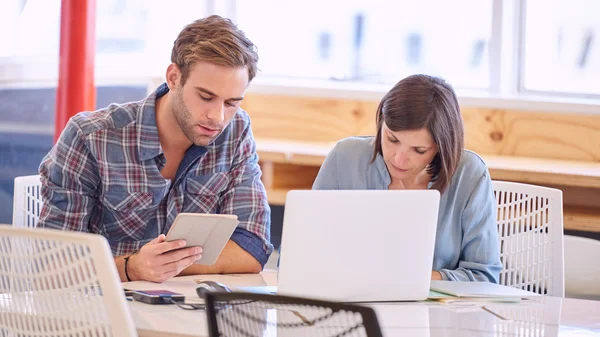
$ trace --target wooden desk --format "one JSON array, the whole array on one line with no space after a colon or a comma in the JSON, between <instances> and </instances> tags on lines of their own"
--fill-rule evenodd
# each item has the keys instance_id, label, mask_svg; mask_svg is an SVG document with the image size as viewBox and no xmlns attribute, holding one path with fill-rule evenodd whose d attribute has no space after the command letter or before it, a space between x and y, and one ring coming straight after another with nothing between
<instances>
[{"instance_id":1,"label":"wooden desk","mask_svg":"<svg viewBox=\"0 0 600 337\"><path fill-rule=\"evenodd\" d=\"M543 297L538 300L512 304L473 303L469 304L441 304L437 302L419 302L367 304L376 310L380 324L385 336L560 336L588 336L600 333L600 302L549 297ZM194 311L186 311L172 305L165 306L151 305L133 301L129 303L139 336L207 336L207 325L205 312L200 310ZM132 282L123 284L124 288L141 289L167 289L185 294L191 300L196 300L195 287L195 279L212 279L228 285L233 288L240 286L276 285L276 272L266 271L258 275L227 275L193 276L176 278L161 284L145 282ZM484 306L499 316L483 309Z\"/></svg>"},{"instance_id":2,"label":"wooden desk","mask_svg":"<svg viewBox=\"0 0 600 337\"><path fill-rule=\"evenodd\" d=\"M600 163L520 157L490 155L480 154L487 164L493 179L498 180L518 181L535 184L547 184L580 187L600 188ZM294 142L282 140L264 139L256 139L257 151L261 162L283 164L293 164L311 166L320 166L328 153L335 146L335 142Z\"/></svg>"},{"instance_id":3,"label":"wooden desk","mask_svg":"<svg viewBox=\"0 0 600 337\"><path fill-rule=\"evenodd\" d=\"M600 232L600 201L600 163L589 162L487 155L481 155L488 165L492 179L527 183L558 188L563 190L564 212L564 225L565 229L595 232ZM331 149L335 146L335 142L302 142L268 139L256 139L257 151L263 172L263 182L266 186L269 203L273 205L284 205L287 192L293 189L310 189L314 180L323 161Z\"/></svg>"}]
</instances>

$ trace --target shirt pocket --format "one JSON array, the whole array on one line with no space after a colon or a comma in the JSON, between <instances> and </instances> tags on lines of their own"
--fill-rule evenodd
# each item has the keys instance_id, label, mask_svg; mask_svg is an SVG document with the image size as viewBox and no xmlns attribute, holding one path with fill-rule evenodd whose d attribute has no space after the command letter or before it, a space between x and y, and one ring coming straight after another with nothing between
<instances>
[{"instance_id":1,"label":"shirt pocket","mask_svg":"<svg viewBox=\"0 0 600 337\"><path fill-rule=\"evenodd\" d=\"M209 174L188 176L186 182L186 193L184 207L184 212L199 213L219 213L221 196L226 190L229 184L229 176L228 172L217 172Z\"/></svg>"},{"instance_id":2,"label":"shirt pocket","mask_svg":"<svg viewBox=\"0 0 600 337\"><path fill-rule=\"evenodd\" d=\"M140 240L144 238L147 225L155 208L153 204L153 194L149 192L134 192L130 193L122 192L115 192L107 191L104 196L104 208L103 221L106 233L109 241Z\"/></svg>"}]
</instances>

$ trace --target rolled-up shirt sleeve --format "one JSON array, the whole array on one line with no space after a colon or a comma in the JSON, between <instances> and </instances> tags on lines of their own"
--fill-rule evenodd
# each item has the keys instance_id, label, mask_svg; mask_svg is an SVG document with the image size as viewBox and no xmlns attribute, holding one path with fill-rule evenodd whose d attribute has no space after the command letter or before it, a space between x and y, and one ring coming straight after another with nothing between
<instances>
[{"instance_id":1,"label":"rolled-up shirt sleeve","mask_svg":"<svg viewBox=\"0 0 600 337\"><path fill-rule=\"evenodd\" d=\"M237 152L233 160L230 185L222 197L220 206L221 212L237 215L240 223L232 235L231 239L250 254L264 267L273 249L270 239L270 217L271 211L267 199L266 191L261 179L261 170L259 165L254 138L249 123L241 135Z\"/></svg>"}]
</instances>

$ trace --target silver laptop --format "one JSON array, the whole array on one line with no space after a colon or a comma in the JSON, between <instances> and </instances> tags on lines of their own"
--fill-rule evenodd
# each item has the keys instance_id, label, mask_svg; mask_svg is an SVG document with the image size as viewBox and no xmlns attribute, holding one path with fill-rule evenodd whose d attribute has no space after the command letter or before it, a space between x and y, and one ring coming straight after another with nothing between
<instances>
[{"instance_id":1,"label":"silver laptop","mask_svg":"<svg viewBox=\"0 0 600 337\"><path fill-rule=\"evenodd\" d=\"M424 300L428 297L433 260L440 196L438 190L307 190L303 191L291 191L287 194L284 217L277 294L307 297L345 302L402 301Z\"/></svg>"}]
</instances>

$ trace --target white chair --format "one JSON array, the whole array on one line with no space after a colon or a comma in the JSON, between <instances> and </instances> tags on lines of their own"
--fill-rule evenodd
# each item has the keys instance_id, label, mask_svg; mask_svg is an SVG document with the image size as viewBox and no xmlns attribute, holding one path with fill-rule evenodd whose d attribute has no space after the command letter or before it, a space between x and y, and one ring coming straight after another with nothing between
<instances>
[{"instance_id":1,"label":"white chair","mask_svg":"<svg viewBox=\"0 0 600 337\"><path fill-rule=\"evenodd\" d=\"M600 256L600 241L592 239L568 235L564 235L564 242L565 280L565 288L566 296L569 297L589 299L600 300L600 264L597 260Z\"/></svg>"},{"instance_id":2,"label":"white chair","mask_svg":"<svg viewBox=\"0 0 600 337\"><path fill-rule=\"evenodd\" d=\"M498 181L493 181L494 192L497 204L498 220L498 226L501 248L501 258L503 269L500 274L499 284L510 286L551 296L564 297L563 225L562 194L561 190L526 184Z\"/></svg>"},{"instance_id":3,"label":"white chair","mask_svg":"<svg viewBox=\"0 0 600 337\"><path fill-rule=\"evenodd\" d=\"M132 317L130 313L108 243L104 237L93 234L46 229L24 228L5 226L0 232L0 331L9 331L9 336L109 336L120 337L137 336Z\"/></svg>"},{"instance_id":4,"label":"white chair","mask_svg":"<svg viewBox=\"0 0 600 337\"><path fill-rule=\"evenodd\" d=\"M40 175L32 175L28 176L16 177L14 181L13 217L13 226L20 227L36 227L38 222L42 206L41 186Z\"/></svg>"}]
</instances>

